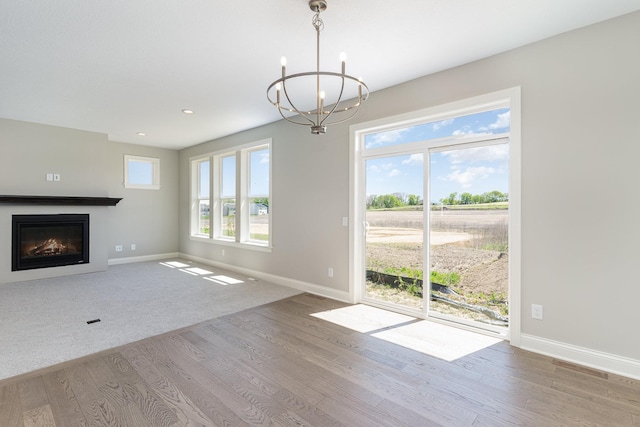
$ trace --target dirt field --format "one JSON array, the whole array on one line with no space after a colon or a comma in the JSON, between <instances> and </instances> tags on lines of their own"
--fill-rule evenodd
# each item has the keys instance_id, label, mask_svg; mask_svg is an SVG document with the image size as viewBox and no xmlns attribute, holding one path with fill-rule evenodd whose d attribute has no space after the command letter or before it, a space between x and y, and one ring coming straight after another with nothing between
<instances>
[{"instance_id":1,"label":"dirt field","mask_svg":"<svg viewBox=\"0 0 640 427\"><path fill-rule=\"evenodd\" d=\"M431 234L431 269L441 272L457 272L461 274L460 288L466 292L483 293L499 292L508 293L508 255L501 251L480 249L478 243L487 236L484 230L489 230L505 228L508 220L508 210L487 210L485 211L445 211L432 213L432 222L435 230ZM369 229L367 236L367 259L370 266L423 269L422 249L423 249L422 211L374 211L366 213Z\"/></svg>"}]
</instances>

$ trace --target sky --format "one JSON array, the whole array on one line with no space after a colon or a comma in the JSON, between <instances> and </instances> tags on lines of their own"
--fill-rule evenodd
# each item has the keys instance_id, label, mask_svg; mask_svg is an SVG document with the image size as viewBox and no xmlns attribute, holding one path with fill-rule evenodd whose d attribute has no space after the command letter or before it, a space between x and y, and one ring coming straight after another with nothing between
<instances>
[{"instance_id":1,"label":"sky","mask_svg":"<svg viewBox=\"0 0 640 427\"><path fill-rule=\"evenodd\" d=\"M509 173L508 175L509 153L508 143L483 147L450 149L427 154L423 151L412 154L371 159L366 160L366 196L400 193L418 195L424 200L424 168L425 156L429 156L430 174L428 178L431 193L430 202L437 202L454 192L461 193L481 194L495 190L508 193ZM500 109L437 122L433 122L396 130L367 135L365 139L365 149L398 145L411 142L426 141L445 137L467 135L502 134L510 130L510 109Z\"/></svg>"},{"instance_id":2,"label":"sky","mask_svg":"<svg viewBox=\"0 0 640 427\"><path fill-rule=\"evenodd\" d=\"M249 152L249 167L250 171L249 194L250 197L269 197L269 163L270 161L268 149L261 149ZM236 183L236 157L235 154L222 157L222 197L227 198L231 198L235 197ZM209 176L210 166L209 162L200 162L200 194L203 199L209 196Z\"/></svg>"}]
</instances>

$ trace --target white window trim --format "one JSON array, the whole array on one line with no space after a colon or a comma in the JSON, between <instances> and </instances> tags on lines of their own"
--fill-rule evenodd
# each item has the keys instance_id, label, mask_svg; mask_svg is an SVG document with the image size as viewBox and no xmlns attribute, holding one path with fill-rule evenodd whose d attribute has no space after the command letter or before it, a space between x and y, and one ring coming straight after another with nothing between
<instances>
[{"instance_id":1,"label":"white window trim","mask_svg":"<svg viewBox=\"0 0 640 427\"><path fill-rule=\"evenodd\" d=\"M354 225L350 226L349 241L349 286L350 302L359 303L362 299L361 281L363 273L360 268L364 260L363 237L363 224L358 223L363 216L362 171L363 166L364 138L367 134L407 127L414 125L493 109L507 105L511 111L511 119L509 137L510 168L509 201L510 228L509 237L509 293L510 321L508 338L512 346L520 347L521 339L521 165L521 91L520 86L500 91L395 116L357 124L350 126L350 154L349 223ZM399 148L395 146L387 151L387 147L366 150L367 156L376 154L383 155ZM438 146L438 140L430 141L434 146ZM474 142L466 138L465 142Z\"/></svg>"},{"instance_id":2,"label":"white window trim","mask_svg":"<svg viewBox=\"0 0 640 427\"><path fill-rule=\"evenodd\" d=\"M272 173L271 160L272 162L271 144L257 144L250 147L247 147L241 150L240 163L240 169L241 173L244 178L240 183L240 205L242 213L240 217L241 222L240 231L241 231L240 240L242 243L259 246L271 246L271 215L272 209L271 197ZM252 152L265 150L263 149L268 149L270 166L269 169L269 190L269 222L268 227L269 239L268 244L256 239L251 239L250 234L250 223L251 199L260 195L250 195L249 192L251 175L250 166L250 157Z\"/></svg>"},{"instance_id":3,"label":"white window trim","mask_svg":"<svg viewBox=\"0 0 640 427\"><path fill-rule=\"evenodd\" d=\"M212 244L235 247L267 252L272 252L272 140L270 138L227 149L192 157L188 160L191 169L190 180L191 201L190 206L190 240ZM267 148L269 151L269 222L268 226L269 234L268 242L250 239L249 228L250 205L245 207L248 193L250 172L248 168L249 162L246 158L252 152ZM217 175L215 180L213 174L220 174L222 158L235 154L236 158L236 236L230 238L221 235L220 223L214 216L214 212L222 211L220 207L222 175ZM199 220L198 191L199 173L198 168L194 167L198 161L210 160L210 236L199 234Z\"/></svg>"},{"instance_id":4,"label":"white window trim","mask_svg":"<svg viewBox=\"0 0 640 427\"><path fill-rule=\"evenodd\" d=\"M160 190L160 158L145 157L132 155L124 155L124 187L128 189L137 189ZM132 161L150 163L152 166L152 184L133 184L129 183L129 162Z\"/></svg>"}]
</instances>

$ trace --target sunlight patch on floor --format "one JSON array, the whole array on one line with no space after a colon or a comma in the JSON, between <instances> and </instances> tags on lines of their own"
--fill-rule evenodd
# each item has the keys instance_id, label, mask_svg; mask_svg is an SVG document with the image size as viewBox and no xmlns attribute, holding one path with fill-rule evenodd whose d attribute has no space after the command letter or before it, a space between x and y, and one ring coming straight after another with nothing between
<instances>
[{"instance_id":1,"label":"sunlight patch on floor","mask_svg":"<svg viewBox=\"0 0 640 427\"><path fill-rule=\"evenodd\" d=\"M197 267L192 267L188 264L176 261L170 261L168 262L161 262L160 264L167 267L180 269L178 270L193 276L207 276L202 278L204 279L224 286L244 283L243 280L238 279L224 275L208 276L216 273L209 270ZM248 280L256 280L251 278Z\"/></svg>"},{"instance_id":2,"label":"sunlight patch on floor","mask_svg":"<svg viewBox=\"0 0 640 427\"><path fill-rule=\"evenodd\" d=\"M321 319L359 332L366 333L409 322L414 321L413 317L378 309L367 305L360 304L332 310L310 314L313 316Z\"/></svg>"},{"instance_id":3,"label":"sunlight patch on floor","mask_svg":"<svg viewBox=\"0 0 640 427\"><path fill-rule=\"evenodd\" d=\"M205 279L222 285L224 286L236 284L244 283L244 281L227 276L223 275L219 275L215 276L205 277Z\"/></svg>"},{"instance_id":4,"label":"sunlight patch on floor","mask_svg":"<svg viewBox=\"0 0 640 427\"><path fill-rule=\"evenodd\" d=\"M170 261L168 262L160 262L160 265L166 266L172 268L182 268L189 267L189 264L181 263L183 262L174 261Z\"/></svg>"},{"instance_id":5,"label":"sunlight patch on floor","mask_svg":"<svg viewBox=\"0 0 640 427\"><path fill-rule=\"evenodd\" d=\"M448 361L452 361L494 345L502 341L501 339L425 320L419 320L412 317L361 304L315 313L310 315L361 333L368 333L372 336L422 353Z\"/></svg>"},{"instance_id":6,"label":"sunlight patch on floor","mask_svg":"<svg viewBox=\"0 0 640 427\"><path fill-rule=\"evenodd\" d=\"M213 274L213 272L205 269L194 267L192 268L188 268L184 270L187 272L192 273L198 275L202 275Z\"/></svg>"},{"instance_id":7,"label":"sunlight patch on floor","mask_svg":"<svg viewBox=\"0 0 640 427\"><path fill-rule=\"evenodd\" d=\"M501 339L425 320L372 334L373 336L404 347L448 361L452 361L499 343Z\"/></svg>"}]
</instances>

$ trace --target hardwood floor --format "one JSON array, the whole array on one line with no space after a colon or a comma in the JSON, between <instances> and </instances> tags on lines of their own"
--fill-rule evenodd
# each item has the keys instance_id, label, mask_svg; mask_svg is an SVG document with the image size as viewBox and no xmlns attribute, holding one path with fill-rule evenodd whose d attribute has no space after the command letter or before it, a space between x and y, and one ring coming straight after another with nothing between
<instances>
[{"instance_id":1,"label":"hardwood floor","mask_svg":"<svg viewBox=\"0 0 640 427\"><path fill-rule=\"evenodd\" d=\"M233 426L256 425L299 426L495 426L518 425L549 426L640 426L640 381L575 366L514 348L502 342L451 361L441 359L385 341L369 333L358 332L309 315L319 311L341 308L347 304L303 294L84 358L0 382L0 426Z\"/></svg>"}]
</instances>

